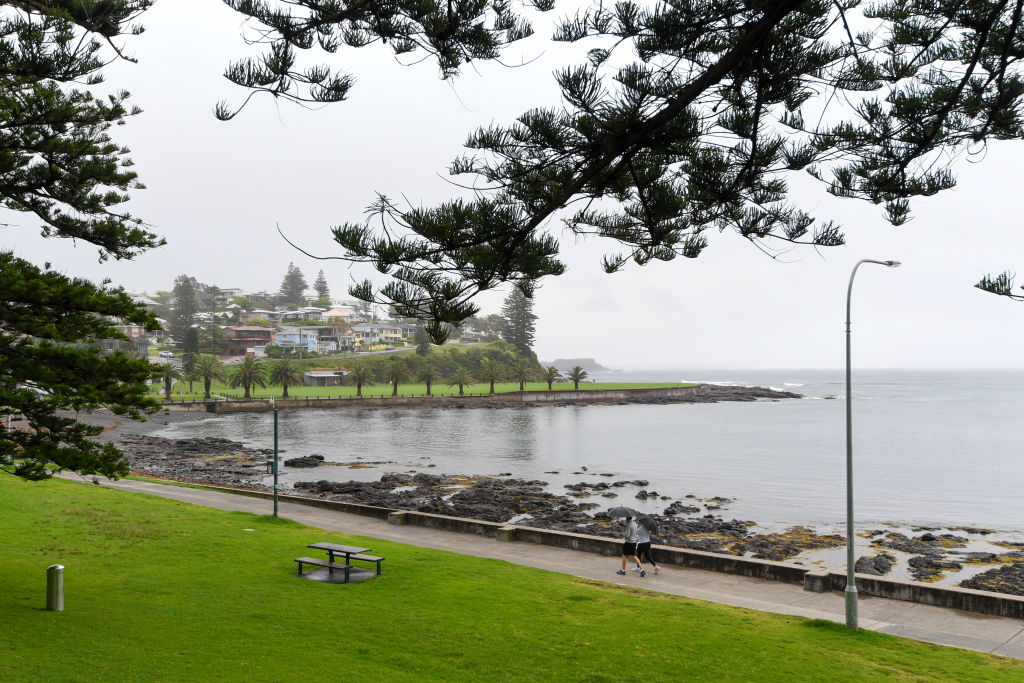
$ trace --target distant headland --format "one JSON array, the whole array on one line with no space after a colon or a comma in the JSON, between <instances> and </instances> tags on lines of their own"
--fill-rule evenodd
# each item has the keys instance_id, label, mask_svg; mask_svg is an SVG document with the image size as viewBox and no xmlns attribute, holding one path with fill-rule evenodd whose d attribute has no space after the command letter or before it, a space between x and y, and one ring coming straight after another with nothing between
<instances>
[{"instance_id":1,"label":"distant headland","mask_svg":"<svg viewBox=\"0 0 1024 683\"><path fill-rule=\"evenodd\" d=\"M560 358L553 361L541 361L541 365L545 367L552 366L563 372L570 370L577 365L587 372L606 371L611 369L598 364L594 358L576 358L564 359Z\"/></svg>"}]
</instances>

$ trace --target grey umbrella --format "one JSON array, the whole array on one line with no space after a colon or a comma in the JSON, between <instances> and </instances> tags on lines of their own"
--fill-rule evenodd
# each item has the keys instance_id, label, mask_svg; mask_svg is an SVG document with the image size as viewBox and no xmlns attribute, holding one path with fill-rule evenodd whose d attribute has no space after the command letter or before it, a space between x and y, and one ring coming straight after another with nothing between
<instances>
[{"instance_id":1,"label":"grey umbrella","mask_svg":"<svg viewBox=\"0 0 1024 683\"><path fill-rule=\"evenodd\" d=\"M652 518L647 516L642 516L637 519L639 524L652 533L658 533L658 522Z\"/></svg>"},{"instance_id":2,"label":"grey umbrella","mask_svg":"<svg viewBox=\"0 0 1024 683\"><path fill-rule=\"evenodd\" d=\"M610 508L606 514L610 517L614 518L619 517L638 517L639 513L633 509L619 506L617 507Z\"/></svg>"}]
</instances>

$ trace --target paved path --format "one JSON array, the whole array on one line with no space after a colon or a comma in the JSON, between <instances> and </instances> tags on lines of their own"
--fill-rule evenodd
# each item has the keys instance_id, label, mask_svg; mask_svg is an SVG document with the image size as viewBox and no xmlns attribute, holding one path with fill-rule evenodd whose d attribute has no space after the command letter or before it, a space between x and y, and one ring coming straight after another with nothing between
<instances>
[{"instance_id":1,"label":"paved path","mask_svg":"<svg viewBox=\"0 0 1024 683\"><path fill-rule=\"evenodd\" d=\"M615 574L621 560L612 557L535 544L500 542L484 537L413 526L392 525L383 520L314 507L281 502L278 515L314 527L350 534L368 536L419 546L496 559L547 570L715 602L769 612L845 622L844 596L841 592L815 593L803 591L802 586L668 565L656 576L651 572L644 578L632 572L623 577ZM1024 621L868 596L859 597L859 620L861 628L939 644L1024 659ZM131 480L101 481L103 486L145 493L219 509L272 514L272 502L259 498Z\"/></svg>"}]
</instances>

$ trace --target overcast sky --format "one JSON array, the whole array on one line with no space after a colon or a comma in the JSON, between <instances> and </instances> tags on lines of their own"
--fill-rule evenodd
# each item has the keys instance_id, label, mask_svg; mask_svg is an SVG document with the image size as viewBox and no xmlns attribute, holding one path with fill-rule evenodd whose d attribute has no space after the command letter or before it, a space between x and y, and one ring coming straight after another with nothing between
<instances>
[{"instance_id":1,"label":"overcast sky","mask_svg":"<svg viewBox=\"0 0 1024 683\"><path fill-rule=\"evenodd\" d=\"M98 264L93 246L38 238L38 226L28 214L3 213L0 247L74 275L113 281L131 291L167 290L182 273L217 286L274 291L292 261L311 284L322 267L335 296L342 295L351 282L373 274L338 261L315 261L293 250L278 237L276 225L309 252L339 255L328 228L359 219L376 192L428 206L452 194L445 170L472 128L494 122L504 124L531 107L558 103L550 72L561 64L578 63L586 46L551 46L544 30L502 57L507 65L531 59L527 66L475 65L453 82L440 81L433 61L403 67L383 46L343 50L330 61L358 77L349 101L311 110L259 96L231 123L215 121L211 110L220 99L238 103L246 94L221 77L225 64L245 53L241 18L217 0L162 0L144 16L145 34L125 42L139 64L116 63L106 70L109 85L129 90L144 113L112 133L129 148L146 189L133 192L130 208L169 243L130 262ZM852 266L861 258L902 261L896 270L867 265L858 272L853 301L853 366L865 368L1024 367L1024 306L972 288L983 274L1024 267L1024 233L1019 226L1023 144L994 142L981 163L957 163L958 188L913 204L914 221L897 229L885 222L878 206L832 198L811 182L793 181L794 193L804 208L843 224L849 244L826 250L797 248L773 260L733 233L709 233L711 245L699 259L628 267L613 276L600 271L600 255L617 250L613 244L581 243L559 232L568 273L542 282L535 299L537 353L542 360L586 356L615 369L842 368L846 291ZM498 313L505 291L481 300L485 313Z\"/></svg>"}]
</instances>

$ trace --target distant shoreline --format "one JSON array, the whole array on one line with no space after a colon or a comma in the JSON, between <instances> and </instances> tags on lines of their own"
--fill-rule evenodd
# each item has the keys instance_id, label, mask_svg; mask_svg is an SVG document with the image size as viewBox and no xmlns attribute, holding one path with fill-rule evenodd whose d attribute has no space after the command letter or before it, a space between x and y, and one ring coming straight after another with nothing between
<instances>
[{"instance_id":1,"label":"distant shoreline","mask_svg":"<svg viewBox=\"0 0 1024 683\"><path fill-rule=\"evenodd\" d=\"M572 399L561 397L552 401L523 403L501 400L499 396L450 396L396 400L389 397L373 397L361 399L331 399L330 403L337 403L342 405L329 405L327 399L274 399L274 407L290 410L367 409L465 409L551 407L575 405L610 405L773 401L785 399L804 398L800 394L761 387L749 387L710 385L696 385L699 390L684 396L661 396L631 392L648 390L623 390L625 397L611 399L589 392L551 392L560 394L579 393ZM102 410L86 413L79 417L84 422L104 427L104 432L99 438L104 441L113 441L118 434L149 434L171 424L212 418L219 415L268 412L270 400L261 398L248 401L216 401L217 406L231 406L235 408L218 413L209 411L205 402L165 405L161 410L149 416L146 421L137 421Z\"/></svg>"},{"instance_id":2,"label":"distant shoreline","mask_svg":"<svg viewBox=\"0 0 1024 683\"><path fill-rule=\"evenodd\" d=\"M450 409L509 408L524 408L548 406L695 403L713 403L727 401L746 402L803 398L800 394L761 387L744 387L703 384L681 387L677 386L643 389L623 388L590 389L583 391L564 390L512 392L478 395L407 396L331 397L310 397L282 399L260 398L245 400L198 401L181 404L165 403L165 409L173 412L183 410L207 412L211 414L262 413L274 409L287 410L332 409Z\"/></svg>"}]
</instances>

